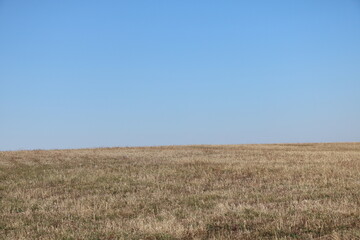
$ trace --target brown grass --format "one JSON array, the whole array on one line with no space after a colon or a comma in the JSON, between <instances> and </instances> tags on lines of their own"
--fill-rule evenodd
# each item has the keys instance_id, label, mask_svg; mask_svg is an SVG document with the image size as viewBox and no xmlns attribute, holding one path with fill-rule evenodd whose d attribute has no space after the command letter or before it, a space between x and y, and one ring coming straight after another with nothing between
<instances>
[{"instance_id":1,"label":"brown grass","mask_svg":"<svg viewBox=\"0 0 360 240\"><path fill-rule=\"evenodd\" d=\"M339 143L335 144L285 144L263 145L194 146L131 148L114 148L69 150L0 152L0 239L7 239L335 239L360 239L360 143Z\"/></svg>"}]
</instances>

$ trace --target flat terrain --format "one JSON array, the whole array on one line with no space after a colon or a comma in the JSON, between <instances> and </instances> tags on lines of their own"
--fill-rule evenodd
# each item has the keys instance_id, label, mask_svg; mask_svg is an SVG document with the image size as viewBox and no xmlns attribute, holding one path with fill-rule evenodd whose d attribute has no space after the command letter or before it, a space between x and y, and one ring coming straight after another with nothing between
<instances>
[{"instance_id":1,"label":"flat terrain","mask_svg":"<svg viewBox=\"0 0 360 240\"><path fill-rule=\"evenodd\" d=\"M329 144L295 144L157 147L137 148L111 148L68 150L0 152L0 239L335 239L360 239L360 143L333 143Z\"/></svg>"}]
</instances>

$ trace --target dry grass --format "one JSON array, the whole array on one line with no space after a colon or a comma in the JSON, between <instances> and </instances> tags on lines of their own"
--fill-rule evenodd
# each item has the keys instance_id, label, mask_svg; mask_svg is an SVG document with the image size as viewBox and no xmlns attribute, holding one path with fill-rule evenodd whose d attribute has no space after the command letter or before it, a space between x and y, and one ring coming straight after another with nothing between
<instances>
[{"instance_id":1,"label":"dry grass","mask_svg":"<svg viewBox=\"0 0 360 240\"><path fill-rule=\"evenodd\" d=\"M90 149L69 150L0 152L0 239L335 239L360 239L360 143L333 144L288 144L266 145L198 146Z\"/></svg>"}]
</instances>

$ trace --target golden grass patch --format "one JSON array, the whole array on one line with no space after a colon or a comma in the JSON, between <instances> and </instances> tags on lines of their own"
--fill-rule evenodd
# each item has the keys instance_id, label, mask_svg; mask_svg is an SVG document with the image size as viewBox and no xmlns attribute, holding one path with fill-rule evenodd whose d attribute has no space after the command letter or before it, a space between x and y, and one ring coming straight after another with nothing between
<instances>
[{"instance_id":1,"label":"golden grass patch","mask_svg":"<svg viewBox=\"0 0 360 240\"><path fill-rule=\"evenodd\" d=\"M131 148L109 148L68 150L0 152L0 239L360 239L360 143L329 143L324 144L225 145L221 146L178 146Z\"/></svg>"}]
</instances>

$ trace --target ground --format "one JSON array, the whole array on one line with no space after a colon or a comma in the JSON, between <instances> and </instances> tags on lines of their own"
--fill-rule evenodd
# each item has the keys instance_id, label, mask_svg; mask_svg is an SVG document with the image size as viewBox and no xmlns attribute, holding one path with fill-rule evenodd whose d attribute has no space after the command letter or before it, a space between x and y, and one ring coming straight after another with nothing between
<instances>
[{"instance_id":1,"label":"ground","mask_svg":"<svg viewBox=\"0 0 360 240\"><path fill-rule=\"evenodd\" d=\"M110 148L67 150L0 152L0 239L272 239L360 239L360 143L321 143L315 144L274 144L270 145L178 146L134 148Z\"/></svg>"}]
</instances>

